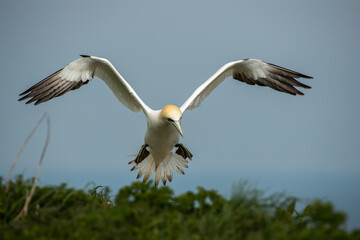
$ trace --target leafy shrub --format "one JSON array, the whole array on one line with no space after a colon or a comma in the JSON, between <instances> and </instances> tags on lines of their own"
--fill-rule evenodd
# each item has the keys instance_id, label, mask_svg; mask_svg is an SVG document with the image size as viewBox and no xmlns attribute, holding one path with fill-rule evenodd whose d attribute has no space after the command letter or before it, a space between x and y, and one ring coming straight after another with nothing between
<instances>
[{"instance_id":1,"label":"leafy shrub","mask_svg":"<svg viewBox=\"0 0 360 240\"><path fill-rule=\"evenodd\" d=\"M331 203L315 200L299 213L295 208L297 199L280 194L276 194L266 197L262 191L250 187L245 182L234 186L234 191L230 199L225 199L214 190L206 190L199 186L196 192L187 192L175 197L174 192L168 187L155 188L152 182L146 183L135 182L130 186L122 187L112 202L109 188L100 186L94 188L87 192L67 187L65 184L49 187L37 187L35 194L29 206L29 214L14 222L14 219L24 205L27 192L32 184L32 180L25 180L20 176L10 185L9 192L5 194L5 187L1 178L0 199L0 239L360 239L360 231L346 232L344 228L346 217L342 212L335 211Z\"/></svg>"}]
</instances>

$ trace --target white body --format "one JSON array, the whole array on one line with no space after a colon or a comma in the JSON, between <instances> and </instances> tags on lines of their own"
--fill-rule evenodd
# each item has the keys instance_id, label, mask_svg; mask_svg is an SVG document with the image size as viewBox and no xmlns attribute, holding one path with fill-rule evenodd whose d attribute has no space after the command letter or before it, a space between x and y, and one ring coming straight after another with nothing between
<instances>
[{"instance_id":1,"label":"white body","mask_svg":"<svg viewBox=\"0 0 360 240\"><path fill-rule=\"evenodd\" d=\"M182 167L188 168L186 159L172 152L176 144L178 144L180 136L179 131L166 121L162 115L162 110L150 110L146 113L147 121L147 127L144 138L144 142L147 147L150 155L137 165L134 161L130 161L136 165L132 170L140 169L137 178L139 178L145 173L144 180L145 183L155 170L156 175L155 180L155 185L158 185L160 177L165 185L167 180L171 181L173 176L173 171L177 171L178 173L185 174L181 168Z\"/></svg>"},{"instance_id":2,"label":"white body","mask_svg":"<svg viewBox=\"0 0 360 240\"><path fill-rule=\"evenodd\" d=\"M179 143L180 135L178 131L171 125L163 122L161 118L161 110L154 111L150 110L147 114L147 127L146 132L144 138L144 143L149 145L149 149L150 155L151 153L154 158L155 163L157 167L162 161L163 161L170 156L170 154L177 143Z\"/></svg>"}]
</instances>

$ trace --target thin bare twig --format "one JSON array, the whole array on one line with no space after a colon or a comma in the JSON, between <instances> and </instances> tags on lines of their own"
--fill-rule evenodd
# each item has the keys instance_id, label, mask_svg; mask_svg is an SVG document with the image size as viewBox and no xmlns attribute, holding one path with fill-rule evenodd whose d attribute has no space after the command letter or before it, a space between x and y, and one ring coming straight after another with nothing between
<instances>
[{"instance_id":1,"label":"thin bare twig","mask_svg":"<svg viewBox=\"0 0 360 240\"><path fill-rule=\"evenodd\" d=\"M50 138L50 132L51 134L50 127L50 119L47 115L47 135L46 139L41 156L39 162L36 174L33 185L31 189L30 193L26 198L25 204L23 208L13 221L17 221L19 219L24 215L27 215L28 211L28 207L35 191L37 184L40 172L41 165L43 161L46 151Z\"/></svg>"},{"instance_id":2,"label":"thin bare twig","mask_svg":"<svg viewBox=\"0 0 360 240\"><path fill-rule=\"evenodd\" d=\"M47 114L48 113L44 113L40 120L38 121L33 129L24 142L14 160L10 170L8 176L6 184L6 193L8 192L9 186L10 181L12 173L25 147L27 143L31 138L32 136L36 131L38 127L46 116Z\"/></svg>"}]
</instances>

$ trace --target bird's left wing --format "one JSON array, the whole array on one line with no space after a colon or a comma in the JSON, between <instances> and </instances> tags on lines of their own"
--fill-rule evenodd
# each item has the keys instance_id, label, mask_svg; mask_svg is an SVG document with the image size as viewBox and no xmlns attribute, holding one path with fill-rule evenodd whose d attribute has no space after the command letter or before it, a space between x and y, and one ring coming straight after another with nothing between
<instances>
[{"instance_id":1,"label":"bird's left wing","mask_svg":"<svg viewBox=\"0 0 360 240\"><path fill-rule=\"evenodd\" d=\"M24 92L20 94L20 96L25 95L19 99L19 101L30 98L26 103L30 103L35 102L36 105L62 95L71 90L77 89L86 84L96 76L103 80L108 86L121 103L122 103L132 111L137 112L143 110L145 115L149 108L140 98L133 89L118 72L112 64L107 59L84 55L80 55L83 57L72 62L64 68L59 70L30 88Z\"/></svg>"},{"instance_id":2,"label":"bird's left wing","mask_svg":"<svg viewBox=\"0 0 360 240\"><path fill-rule=\"evenodd\" d=\"M273 64L272 64L256 59L247 59L243 60L227 63L206 81L196 89L193 93L179 109L183 112L198 107L199 107L203 100L226 78L231 76L236 80L252 85L267 86L275 90L294 95L302 95L304 94L294 87L312 88L294 79L302 77L303 78L313 78L311 77Z\"/></svg>"}]
</instances>

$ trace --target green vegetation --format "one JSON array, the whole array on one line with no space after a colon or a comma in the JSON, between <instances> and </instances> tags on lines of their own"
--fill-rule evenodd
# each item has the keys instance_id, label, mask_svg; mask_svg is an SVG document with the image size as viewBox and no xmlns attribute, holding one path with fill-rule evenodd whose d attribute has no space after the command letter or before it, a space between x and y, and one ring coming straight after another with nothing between
<instances>
[{"instance_id":1,"label":"green vegetation","mask_svg":"<svg viewBox=\"0 0 360 240\"><path fill-rule=\"evenodd\" d=\"M245 183L234 186L234 193L230 199L226 199L213 190L206 190L199 186L196 193L190 191L175 197L172 190L168 187L155 188L151 182L146 184L135 182L130 186L122 187L112 201L109 196L109 189L105 187L96 187L88 192L67 187L65 184L58 186L37 187L29 207L28 215L14 221L24 204L33 180L24 180L20 175L15 181L10 183L9 191L5 193L5 186L1 177L0 202L0 239L154 239L306 239L360 239L360 231L349 232L344 230L344 226L346 218L344 214L335 210L330 202L314 201L303 210L299 212L295 210L296 199L280 194L276 194L268 197L264 196L263 192L250 187Z\"/></svg>"}]
</instances>

